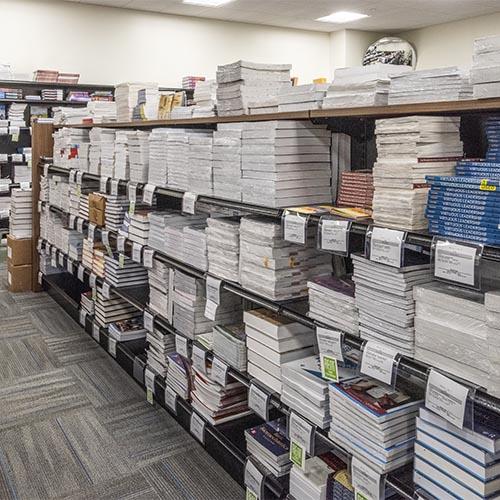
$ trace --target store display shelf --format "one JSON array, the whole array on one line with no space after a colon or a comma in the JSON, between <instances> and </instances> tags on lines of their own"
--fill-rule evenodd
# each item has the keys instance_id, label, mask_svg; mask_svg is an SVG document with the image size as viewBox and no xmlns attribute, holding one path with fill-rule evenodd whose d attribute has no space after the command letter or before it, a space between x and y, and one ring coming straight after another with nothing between
<instances>
[{"instance_id":1,"label":"store display shelf","mask_svg":"<svg viewBox=\"0 0 500 500\"><path fill-rule=\"evenodd\" d=\"M22 187L21 184L22 183L11 183L8 185L8 189L0 191L0 197L6 196L10 196L10 191L13 189L17 189Z\"/></svg>"},{"instance_id":2,"label":"store display shelf","mask_svg":"<svg viewBox=\"0 0 500 500\"><path fill-rule=\"evenodd\" d=\"M47 106L83 106L83 107L87 105L87 101L78 101L56 100L45 100L23 99L12 99L0 98L0 103L15 103L30 104L38 106L46 105Z\"/></svg>"}]
</instances>

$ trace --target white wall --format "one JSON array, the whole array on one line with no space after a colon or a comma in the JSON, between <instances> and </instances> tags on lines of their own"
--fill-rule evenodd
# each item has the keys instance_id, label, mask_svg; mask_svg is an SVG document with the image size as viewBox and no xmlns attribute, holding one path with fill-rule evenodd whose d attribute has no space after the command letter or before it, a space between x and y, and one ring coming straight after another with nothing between
<instances>
[{"instance_id":1,"label":"white wall","mask_svg":"<svg viewBox=\"0 0 500 500\"><path fill-rule=\"evenodd\" d=\"M293 64L292 76L299 76L299 82L306 83L319 76L330 77L330 35L324 33L211 20L104 7L53 0L0 0L2 28L0 38L0 62L9 62L16 72L32 73L36 69L53 69L81 73L81 82L111 84L129 80L156 81L165 86L180 86L182 77L191 73L214 77L217 64L229 63L239 59L261 62Z\"/></svg>"},{"instance_id":2,"label":"white wall","mask_svg":"<svg viewBox=\"0 0 500 500\"><path fill-rule=\"evenodd\" d=\"M422 69L454 65L469 69L472 62L473 39L491 35L500 35L500 13L448 23L441 24L400 34L401 38L405 38L413 44L417 52L417 69Z\"/></svg>"}]
</instances>

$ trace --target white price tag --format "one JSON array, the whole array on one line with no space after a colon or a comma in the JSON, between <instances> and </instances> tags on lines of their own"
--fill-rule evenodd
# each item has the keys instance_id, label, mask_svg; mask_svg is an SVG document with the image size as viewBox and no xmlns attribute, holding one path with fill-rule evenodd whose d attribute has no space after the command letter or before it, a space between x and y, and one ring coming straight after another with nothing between
<instances>
[{"instance_id":1,"label":"white price tag","mask_svg":"<svg viewBox=\"0 0 500 500\"><path fill-rule=\"evenodd\" d=\"M316 329L319 352L327 356L332 357L343 363L344 361L343 350L342 346L343 342L343 333L339 331L318 326Z\"/></svg>"},{"instance_id":2,"label":"white price tag","mask_svg":"<svg viewBox=\"0 0 500 500\"><path fill-rule=\"evenodd\" d=\"M104 298L109 300L111 298L110 294L111 296L110 284L104 280L101 291Z\"/></svg>"},{"instance_id":3,"label":"white price tag","mask_svg":"<svg viewBox=\"0 0 500 500\"><path fill-rule=\"evenodd\" d=\"M128 198L129 202L135 204L137 199L137 184L130 182L129 182L127 186L127 190Z\"/></svg>"},{"instance_id":4,"label":"white price tag","mask_svg":"<svg viewBox=\"0 0 500 500\"><path fill-rule=\"evenodd\" d=\"M191 415L190 424L190 432L200 443L204 444L205 438L205 423L204 419L200 416L194 411L193 411Z\"/></svg>"},{"instance_id":5,"label":"white price tag","mask_svg":"<svg viewBox=\"0 0 500 500\"><path fill-rule=\"evenodd\" d=\"M19 140L19 132L15 132L11 134L12 141L14 142L18 142Z\"/></svg>"},{"instance_id":6,"label":"white price tag","mask_svg":"<svg viewBox=\"0 0 500 500\"><path fill-rule=\"evenodd\" d=\"M69 227L70 229L74 229L75 228L75 224L76 216L74 215L70 215L69 218Z\"/></svg>"},{"instance_id":7,"label":"white price tag","mask_svg":"<svg viewBox=\"0 0 500 500\"><path fill-rule=\"evenodd\" d=\"M207 352L194 343L192 349L192 362L193 368L202 373L205 374L207 373L206 366L206 360Z\"/></svg>"},{"instance_id":8,"label":"white price tag","mask_svg":"<svg viewBox=\"0 0 500 500\"><path fill-rule=\"evenodd\" d=\"M81 186L83 178L83 172L77 170L75 180L76 184L80 185Z\"/></svg>"},{"instance_id":9,"label":"white price tag","mask_svg":"<svg viewBox=\"0 0 500 500\"><path fill-rule=\"evenodd\" d=\"M148 311L144 311L143 318L143 323L144 327L147 331L152 332L154 331L154 316Z\"/></svg>"},{"instance_id":10,"label":"white price tag","mask_svg":"<svg viewBox=\"0 0 500 500\"><path fill-rule=\"evenodd\" d=\"M370 244L370 260L394 267L400 268L402 259L402 250L405 237L405 232L391 229L377 227L373 227Z\"/></svg>"},{"instance_id":11,"label":"white price tag","mask_svg":"<svg viewBox=\"0 0 500 500\"><path fill-rule=\"evenodd\" d=\"M335 253L346 254L348 253L348 238L350 222L348 221L328 219L323 219L321 222L321 249Z\"/></svg>"},{"instance_id":12,"label":"white price tag","mask_svg":"<svg viewBox=\"0 0 500 500\"><path fill-rule=\"evenodd\" d=\"M186 338L179 335L175 335L175 340L176 352L180 354L182 356L189 359L188 342Z\"/></svg>"},{"instance_id":13,"label":"white price tag","mask_svg":"<svg viewBox=\"0 0 500 500\"><path fill-rule=\"evenodd\" d=\"M206 278L206 298L211 301L220 306L220 298L222 281L212 276L208 275Z\"/></svg>"},{"instance_id":14,"label":"white price tag","mask_svg":"<svg viewBox=\"0 0 500 500\"><path fill-rule=\"evenodd\" d=\"M73 272L73 264L72 260L68 257L66 264L66 268L68 272L72 274Z\"/></svg>"},{"instance_id":15,"label":"white price tag","mask_svg":"<svg viewBox=\"0 0 500 500\"><path fill-rule=\"evenodd\" d=\"M393 378L393 369L396 358L399 354L396 350L384 345L369 340L365 345L363 350L360 370L362 374L369 376L391 386Z\"/></svg>"},{"instance_id":16,"label":"white price tag","mask_svg":"<svg viewBox=\"0 0 500 500\"><path fill-rule=\"evenodd\" d=\"M248 404L249 408L253 410L256 414L266 421L269 419L269 407L270 395L261 389L255 384L252 382L250 386L249 393L249 397Z\"/></svg>"},{"instance_id":17,"label":"white price tag","mask_svg":"<svg viewBox=\"0 0 500 500\"><path fill-rule=\"evenodd\" d=\"M59 252L58 257L59 266L64 267L64 254L61 252Z\"/></svg>"},{"instance_id":18,"label":"white price tag","mask_svg":"<svg viewBox=\"0 0 500 500\"><path fill-rule=\"evenodd\" d=\"M81 218L77 218L77 230L79 233L83 233L83 226L84 220Z\"/></svg>"},{"instance_id":19,"label":"white price tag","mask_svg":"<svg viewBox=\"0 0 500 500\"><path fill-rule=\"evenodd\" d=\"M206 302L205 311L204 316L208 319L212 321L215 321L217 311L218 307L218 304L212 301L207 299Z\"/></svg>"},{"instance_id":20,"label":"white price tag","mask_svg":"<svg viewBox=\"0 0 500 500\"><path fill-rule=\"evenodd\" d=\"M218 358L214 356L212 362L212 368L211 377L213 381L217 383L223 387L225 387L227 383L227 378L228 366Z\"/></svg>"},{"instance_id":21,"label":"white price tag","mask_svg":"<svg viewBox=\"0 0 500 500\"><path fill-rule=\"evenodd\" d=\"M94 242L95 238L95 234L96 226L95 224L89 223L88 228L88 236L87 236L90 242Z\"/></svg>"},{"instance_id":22,"label":"white price tag","mask_svg":"<svg viewBox=\"0 0 500 500\"><path fill-rule=\"evenodd\" d=\"M125 264L125 255L121 253L120 253L118 257L118 261L119 267L123 269Z\"/></svg>"},{"instance_id":23,"label":"white price tag","mask_svg":"<svg viewBox=\"0 0 500 500\"><path fill-rule=\"evenodd\" d=\"M134 242L132 248L132 260L140 264L142 264L142 252L143 246L138 243Z\"/></svg>"},{"instance_id":24,"label":"white price tag","mask_svg":"<svg viewBox=\"0 0 500 500\"><path fill-rule=\"evenodd\" d=\"M96 284L97 276L92 272L89 277L89 286L92 288L96 288Z\"/></svg>"},{"instance_id":25,"label":"white price tag","mask_svg":"<svg viewBox=\"0 0 500 500\"><path fill-rule=\"evenodd\" d=\"M153 371L146 367L144 372L145 384L146 388L151 390L152 393L155 394L155 374Z\"/></svg>"},{"instance_id":26,"label":"white price tag","mask_svg":"<svg viewBox=\"0 0 500 500\"><path fill-rule=\"evenodd\" d=\"M167 385L165 389L165 401L167 408L168 408L175 414L177 414L177 409L176 405L177 401L177 395L173 389L169 386Z\"/></svg>"},{"instance_id":27,"label":"white price tag","mask_svg":"<svg viewBox=\"0 0 500 500\"><path fill-rule=\"evenodd\" d=\"M185 192L183 196L182 205L182 212L188 214L194 214L195 212L195 207L198 195L194 193L190 192Z\"/></svg>"},{"instance_id":28,"label":"white price tag","mask_svg":"<svg viewBox=\"0 0 500 500\"><path fill-rule=\"evenodd\" d=\"M107 189L108 177L101 177L100 180L100 192L105 194L107 193Z\"/></svg>"},{"instance_id":29,"label":"white price tag","mask_svg":"<svg viewBox=\"0 0 500 500\"><path fill-rule=\"evenodd\" d=\"M112 256L113 254L111 246L109 240L109 231L107 230L101 230L101 236L102 242L106 248L107 251L109 256Z\"/></svg>"},{"instance_id":30,"label":"white price tag","mask_svg":"<svg viewBox=\"0 0 500 500\"><path fill-rule=\"evenodd\" d=\"M56 268L58 267L57 263L57 259L53 256L51 258L51 267Z\"/></svg>"},{"instance_id":31,"label":"white price tag","mask_svg":"<svg viewBox=\"0 0 500 500\"><path fill-rule=\"evenodd\" d=\"M467 398L469 393L468 388L441 374L432 368L428 377L426 389L425 406L430 410L450 422L457 427L463 428L464 422Z\"/></svg>"},{"instance_id":32,"label":"white price tag","mask_svg":"<svg viewBox=\"0 0 500 500\"><path fill-rule=\"evenodd\" d=\"M76 170L72 169L69 170L68 180L69 184L74 184L76 181Z\"/></svg>"},{"instance_id":33,"label":"white price tag","mask_svg":"<svg viewBox=\"0 0 500 500\"><path fill-rule=\"evenodd\" d=\"M143 203L149 205L150 207L153 203L156 186L150 184L146 184L143 189Z\"/></svg>"},{"instance_id":34,"label":"white price tag","mask_svg":"<svg viewBox=\"0 0 500 500\"><path fill-rule=\"evenodd\" d=\"M44 177L47 177L49 173L49 164L44 164L43 173Z\"/></svg>"},{"instance_id":35,"label":"white price tag","mask_svg":"<svg viewBox=\"0 0 500 500\"><path fill-rule=\"evenodd\" d=\"M42 202L40 201L38 201L37 205L38 213L41 213L42 211Z\"/></svg>"},{"instance_id":36,"label":"white price tag","mask_svg":"<svg viewBox=\"0 0 500 500\"><path fill-rule=\"evenodd\" d=\"M9 184L0 184L0 192L9 192L10 187Z\"/></svg>"},{"instance_id":37,"label":"white price tag","mask_svg":"<svg viewBox=\"0 0 500 500\"><path fill-rule=\"evenodd\" d=\"M80 310L79 317L79 322L81 326L85 328L85 324L87 313L85 309L81 308Z\"/></svg>"},{"instance_id":38,"label":"white price tag","mask_svg":"<svg viewBox=\"0 0 500 500\"><path fill-rule=\"evenodd\" d=\"M305 245L306 239L307 218L298 214L294 213L286 213L284 217L284 239L287 241L298 244Z\"/></svg>"},{"instance_id":39,"label":"white price tag","mask_svg":"<svg viewBox=\"0 0 500 500\"><path fill-rule=\"evenodd\" d=\"M113 179L111 179L110 184L110 194L113 196L118 196L119 184L119 180Z\"/></svg>"},{"instance_id":40,"label":"white price tag","mask_svg":"<svg viewBox=\"0 0 500 500\"><path fill-rule=\"evenodd\" d=\"M26 191L30 189L31 187L31 183L28 181L22 181L24 182L20 182L20 189L24 191Z\"/></svg>"},{"instance_id":41,"label":"white price tag","mask_svg":"<svg viewBox=\"0 0 500 500\"><path fill-rule=\"evenodd\" d=\"M43 284L43 273L39 271L38 274L38 284L41 285Z\"/></svg>"},{"instance_id":42,"label":"white price tag","mask_svg":"<svg viewBox=\"0 0 500 500\"><path fill-rule=\"evenodd\" d=\"M77 276L80 281L83 282L84 280L84 266L80 264L78 267L78 272Z\"/></svg>"},{"instance_id":43,"label":"white price tag","mask_svg":"<svg viewBox=\"0 0 500 500\"><path fill-rule=\"evenodd\" d=\"M115 339L110 337L108 339L108 351L111 356L115 358L116 358L116 345L117 343Z\"/></svg>"},{"instance_id":44,"label":"white price tag","mask_svg":"<svg viewBox=\"0 0 500 500\"><path fill-rule=\"evenodd\" d=\"M42 247L42 239L38 239L37 246L37 250L40 254Z\"/></svg>"},{"instance_id":45,"label":"white price tag","mask_svg":"<svg viewBox=\"0 0 500 500\"><path fill-rule=\"evenodd\" d=\"M96 323L94 321L93 325L92 336L94 340L98 343L100 342L100 326Z\"/></svg>"},{"instance_id":46,"label":"white price tag","mask_svg":"<svg viewBox=\"0 0 500 500\"><path fill-rule=\"evenodd\" d=\"M383 482L381 479L381 475L374 470L365 463L355 456L352 456L351 471L352 483L355 493L356 500L378 500L384 498L383 490Z\"/></svg>"},{"instance_id":47,"label":"white price tag","mask_svg":"<svg viewBox=\"0 0 500 500\"><path fill-rule=\"evenodd\" d=\"M143 255L143 266L149 269L152 269L153 267L154 250L149 248L144 248Z\"/></svg>"},{"instance_id":48,"label":"white price tag","mask_svg":"<svg viewBox=\"0 0 500 500\"><path fill-rule=\"evenodd\" d=\"M248 459L245 466L244 477L244 483L246 487L246 500L259 500L263 498L264 486L264 475L260 471L254 464L252 460Z\"/></svg>"},{"instance_id":49,"label":"white price tag","mask_svg":"<svg viewBox=\"0 0 500 500\"><path fill-rule=\"evenodd\" d=\"M289 428L289 434L290 442L297 443L303 451L312 454L313 452L315 431L314 426L309 423L294 412L290 413ZM291 451L291 459L292 457L292 449ZM304 454L304 462L305 460L305 453Z\"/></svg>"},{"instance_id":50,"label":"white price tag","mask_svg":"<svg viewBox=\"0 0 500 500\"><path fill-rule=\"evenodd\" d=\"M475 267L477 248L446 241L437 241L435 248L434 273L435 277L467 285L475 286Z\"/></svg>"},{"instance_id":51,"label":"white price tag","mask_svg":"<svg viewBox=\"0 0 500 500\"><path fill-rule=\"evenodd\" d=\"M123 253L125 253L125 237L121 235L118 235L117 238L117 248L118 252Z\"/></svg>"}]
</instances>

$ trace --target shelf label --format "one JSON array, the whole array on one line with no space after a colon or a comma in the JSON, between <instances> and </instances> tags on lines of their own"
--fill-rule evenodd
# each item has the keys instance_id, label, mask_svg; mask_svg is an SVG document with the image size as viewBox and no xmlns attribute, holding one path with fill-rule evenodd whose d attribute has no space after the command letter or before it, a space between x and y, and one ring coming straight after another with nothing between
<instances>
[{"instance_id":1,"label":"shelf label","mask_svg":"<svg viewBox=\"0 0 500 500\"><path fill-rule=\"evenodd\" d=\"M136 183L128 182L127 187L127 193L129 202L135 204L137 199L137 185Z\"/></svg>"},{"instance_id":2,"label":"shelf label","mask_svg":"<svg viewBox=\"0 0 500 500\"><path fill-rule=\"evenodd\" d=\"M55 256L53 254L51 257L51 267L56 268L58 267L57 262L57 260Z\"/></svg>"},{"instance_id":3,"label":"shelf label","mask_svg":"<svg viewBox=\"0 0 500 500\"><path fill-rule=\"evenodd\" d=\"M43 274L40 270L38 273L38 284L41 285L43 284Z\"/></svg>"},{"instance_id":4,"label":"shelf label","mask_svg":"<svg viewBox=\"0 0 500 500\"><path fill-rule=\"evenodd\" d=\"M384 498L383 491L383 482L381 476L364 462L355 456L353 456L351 463L351 471L352 483L355 493L355 500L378 500Z\"/></svg>"},{"instance_id":5,"label":"shelf label","mask_svg":"<svg viewBox=\"0 0 500 500\"><path fill-rule=\"evenodd\" d=\"M59 252L58 257L59 266L64 267L64 254L61 252Z\"/></svg>"},{"instance_id":6,"label":"shelf label","mask_svg":"<svg viewBox=\"0 0 500 500\"><path fill-rule=\"evenodd\" d=\"M101 291L104 298L109 300L111 298L111 294L110 285L108 282L104 281L102 287Z\"/></svg>"},{"instance_id":7,"label":"shelf label","mask_svg":"<svg viewBox=\"0 0 500 500\"><path fill-rule=\"evenodd\" d=\"M434 273L435 277L471 286L475 286L475 272L477 248L446 241L437 241L435 246Z\"/></svg>"},{"instance_id":8,"label":"shelf label","mask_svg":"<svg viewBox=\"0 0 500 500\"><path fill-rule=\"evenodd\" d=\"M140 243L134 242L132 248L132 260L137 263L142 264L142 251L143 247Z\"/></svg>"},{"instance_id":9,"label":"shelf label","mask_svg":"<svg viewBox=\"0 0 500 500\"><path fill-rule=\"evenodd\" d=\"M151 312L145 310L143 316L143 323L144 327L147 331L152 332L154 331L154 315L150 313Z\"/></svg>"},{"instance_id":10,"label":"shelf label","mask_svg":"<svg viewBox=\"0 0 500 500\"><path fill-rule=\"evenodd\" d=\"M154 250L150 248L144 248L143 255L143 266L149 269L152 269L153 267Z\"/></svg>"},{"instance_id":11,"label":"shelf label","mask_svg":"<svg viewBox=\"0 0 500 500\"><path fill-rule=\"evenodd\" d=\"M69 170L68 180L69 184L73 184L76 183L76 170L72 169Z\"/></svg>"},{"instance_id":12,"label":"shelf label","mask_svg":"<svg viewBox=\"0 0 500 500\"><path fill-rule=\"evenodd\" d=\"M107 193L107 189L108 177L101 177L100 180L100 192L105 194Z\"/></svg>"},{"instance_id":13,"label":"shelf label","mask_svg":"<svg viewBox=\"0 0 500 500\"><path fill-rule=\"evenodd\" d=\"M200 443L205 444L205 420L194 411L192 411L190 422L190 432Z\"/></svg>"},{"instance_id":14,"label":"shelf label","mask_svg":"<svg viewBox=\"0 0 500 500\"><path fill-rule=\"evenodd\" d=\"M312 450L314 446L314 442L315 430L313 426L293 412L290 414L289 425L290 451L290 459L292 462L303 470L305 470L306 453L312 454Z\"/></svg>"},{"instance_id":15,"label":"shelf label","mask_svg":"<svg viewBox=\"0 0 500 500\"><path fill-rule=\"evenodd\" d=\"M136 203L135 201L129 203L129 208L128 213L130 216L134 215L135 211Z\"/></svg>"},{"instance_id":16,"label":"shelf label","mask_svg":"<svg viewBox=\"0 0 500 500\"><path fill-rule=\"evenodd\" d=\"M75 228L75 224L76 216L74 215L69 215L69 224L68 222L69 228L73 230Z\"/></svg>"},{"instance_id":17,"label":"shelf label","mask_svg":"<svg viewBox=\"0 0 500 500\"><path fill-rule=\"evenodd\" d=\"M246 489L246 500L260 500L263 498L264 490L264 475L260 471L255 465L251 459L247 459L245 467L244 476L244 482Z\"/></svg>"},{"instance_id":18,"label":"shelf label","mask_svg":"<svg viewBox=\"0 0 500 500\"><path fill-rule=\"evenodd\" d=\"M194 193L190 192L185 192L183 196L182 203L182 212L186 214L195 214L195 207L198 195Z\"/></svg>"},{"instance_id":19,"label":"shelf label","mask_svg":"<svg viewBox=\"0 0 500 500\"><path fill-rule=\"evenodd\" d=\"M113 256L113 252L109 241L109 231L107 230L101 230L101 236L102 242L106 248L108 255L112 257Z\"/></svg>"},{"instance_id":20,"label":"shelf label","mask_svg":"<svg viewBox=\"0 0 500 500\"><path fill-rule=\"evenodd\" d=\"M88 236L89 241L93 243L95 239L95 235L96 225L92 223L89 223L88 228Z\"/></svg>"},{"instance_id":21,"label":"shelf label","mask_svg":"<svg viewBox=\"0 0 500 500\"><path fill-rule=\"evenodd\" d=\"M368 340L364 345L362 355L360 370L362 374L369 376L386 384L391 385L393 380L394 368L395 361L398 354L396 350L382 344Z\"/></svg>"},{"instance_id":22,"label":"shelf label","mask_svg":"<svg viewBox=\"0 0 500 500\"><path fill-rule=\"evenodd\" d=\"M329 219L322 218L321 221L321 250L323 250L344 255L348 255L348 246L349 240L348 236L351 223L349 221Z\"/></svg>"},{"instance_id":23,"label":"shelf label","mask_svg":"<svg viewBox=\"0 0 500 500\"><path fill-rule=\"evenodd\" d=\"M154 400L155 390L155 373L147 367L146 366L144 374L145 384L147 391L147 399L150 404L153 404Z\"/></svg>"},{"instance_id":24,"label":"shelf label","mask_svg":"<svg viewBox=\"0 0 500 500\"><path fill-rule=\"evenodd\" d=\"M264 420L268 422L269 416L269 407L270 399L271 395L267 393L252 382L250 386L249 393L248 407Z\"/></svg>"},{"instance_id":25,"label":"shelf label","mask_svg":"<svg viewBox=\"0 0 500 500\"><path fill-rule=\"evenodd\" d=\"M117 238L117 251L121 253L125 253L125 237L122 235L118 235Z\"/></svg>"},{"instance_id":26,"label":"shelf label","mask_svg":"<svg viewBox=\"0 0 500 500\"><path fill-rule=\"evenodd\" d=\"M207 374L206 363L207 351L201 348L197 344L193 344L192 349L192 362L193 368L202 373L206 375Z\"/></svg>"},{"instance_id":27,"label":"shelf label","mask_svg":"<svg viewBox=\"0 0 500 500\"><path fill-rule=\"evenodd\" d=\"M73 264L70 258L68 257L66 264L66 268L69 273L73 274Z\"/></svg>"},{"instance_id":28,"label":"shelf label","mask_svg":"<svg viewBox=\"0 0 500 500\"><path fill-rule=\"evenodd\" d=\"M79 171L76 172L75 180L76 184L80 186L81 186L83 178L83 172Z\"/></svg>"},{"instance_id":29,"label":"shelf label","mask_svg":"<svg viewBox=\"0 0 500 500\"><path fill-rule=\"evenodd\" d=\"M205 309L204 316L208 319L212 321L215 321L217 311L218 307L218 304L212 301L207 299Z\"/></svg>"},{"instance_id":30,"label":"shelf label","mask_svg":"<svg viewBox=\"0 0 500 500\"><path fill-rule=\"evenodd\" d=\"M125 255L122 253L120 253L118 257L118 261L119 265L120 268L124 268L125 262Z\"/></svg>"},{"instance_id":31,"label":"shelf label","mask_svg":"<svg viewBox=\"0 0 500 500\"><path fill-rule=\"evenodd\" d=\"M92 272L91 271L89 278L89 286L92 288L96 288L96 284L97 276Z\"/></svg>"},{"instance_id":32,"label":"shelf label","mask_svg":"<svg viewBox=\"0 0 500 500\"><path fill-rule=\"evenodd\" d=\"M16 132L11 134L12 142L18 142L19 140L19 132Z\"/></svg>"},{"instance_id":33,"label":"shelf label","mask_svg":"<svg viewBox=\"0 0 500 500\"><path fill-rule=\"evenodd\" d=\"M24 182L20 182L20 189L24 191L30 190L31 186L31 183L28 181L22 181Z\"/></svg>"},{"instance_id":34,"label":"shelf label","mask_svg":"<svg viewBox=\"0 0 500 500\"><path fill-rule=\"evenodd\" d=\"M81 218L77 218L77 230L78 232L83 234L83 228L84 220Z\"/></svg>"},{"instance_id":35,"label":"shelf label","mask_svg":"<svg viewBox=\"0 0 500 500\"><path fill-rule=\"evenodd\" d=\"M319 352L326 356L334 358L340 362L344 362L343 347L343 333L339 331L318 326L316 329Z\"/></svg>"},{"instance_id":36,"label":"shelf label","mask_svg":"<svg viewBox=\"0 0 500 500\"><path fill-rule=\"evenodd\" d=\"M182 356L189 359L188 341L185 337L176 334L175 336L175 340L176 352L180 354Z\"/></svg>"},{"instance_id":37,"label":"shelf label","mask_svg":"<svg viewBox=\"0 0 500 500\"><path fill-rule=\"evenodd\" d=\"M177 400L177 395L175 391L169 386L167 385L165 389L165 401L167 408L169 408L176 416L177 412L177 408L176 406Z\"/></svg>"},{"instance_id":38,"label":"shelf label","mask_svg":"<svg viewBox=\"0 0 500 500\"><path fill-rule=\"evenodd\" d=\"M156 186L150 184L146 184L143 188L143 203L149 205L149 206L153 205L154 195L156 188Z\"/></svg>"},{"instance_id":39,"label":"shelf label","mask_svg":"<svg viewBox=\"0 0 500 500\"><path fill-rule=\"evenodd\" d=\"M118 196L119 186L119 180L115 179L111 179L110 184L110 194L113 196Z\"/></svg>"},{"instance_id":40,"label":"shelf label","mask_svg":"<svg viewBox=\"0 0 500 500\"><path fill-rule=\"evenodd\" d=\"M463 428L464 422L467 398L469 393L468 388L443 375L435 370L431 368L427 381L425 401L425 407L450 422L457 427Z\"/></svg>"},{"instance_id":41,"label":"shelf label","mask_svg":"<svg viewBox=\"0 0 500 500\"><path fill-rule=\"evenodd\" d=\"M81 265L78 265L78 270L77 275L78 279L82 282L84 281L84 273L85 269L83 265L79 264Z\"/></svg>"},{"instance_id":42,"label":"shelf label","mask_svg":"<svg viewBox=\"0 0 500 500\"><path fill-rule=\"evenodd\" d=\"M223 387L225 387L227 383L227 375L229 367L223 362L218 358L214 356L212 360L212 368L211 377L213 381L217 383Z\"/></svg>"},{"instance_id":43,"label":"shelf label","mask_svg":"<svg viewBox=\"0 0 500 500\"><path fill-rule=\"evenodd\" d=\"M43 173L44 177L48 177L49 171L49 164L44 164Z\"/></svg>"},{"instance_id":44,"label":"shelf label","mask_svg":"<svg viewBox=\"0 0 500 500\"><path fill-rule=\"evenodd\" d=\"M96 323L94 321L93 325L92 336L94 340L98 343L100 342L100 326Z\"/></svg>"},{"instance_id":45,"label":"shelf label","mask_svg":"<svg viewBox=\"0 0 500 500\"><path fill-rule=\"evenodd\" d=\"M401 267L403 245L405 238L405 232L391 229L376 227L371 227L370 252L370 260L376 262L398 268Z\"/></svg>"},{"instance_id":46,"label":"shelf label","mask_svg":"<svg viewBox=\"0 0 500 500\"><path fill-rule=\"evenodd\" d=\"M307 237L306 233L307 225L307 218L293 212L289 212L284 214L284 240L301 245L305 245Z\"/></svg>"},{"instance_id":47,"label":"shelf label","mask_svg":"<svg viewBox=\"0 0 500 500\"><path fill-rule=\"evenodd\" d=\"M109 337L108 340L108 351L111 356L115 358L116 358L116 347L117 343L115 339L111 337Z\"/></svg>"},{"instance_id":48,"label":"shelf label","mask_svg":"<svg viewBox=\"0 0 500 500\"><path fill-rule=\"evenodd\" d=\"M220 306L220 301L221 289L222 281L219 279L209 275L206 278L206 298L211 301Z\"/></svg>"},{"instance_id":49,"label":"shelf label","mask_svg":"<svg viewBox=\"0 0 500 500\"><path fill-rule=\"evenodd\" d=\"M79 314L79 322L82 327L85 328L87 312L85 309L81 308Z\"/></svg>"}]
</instances>

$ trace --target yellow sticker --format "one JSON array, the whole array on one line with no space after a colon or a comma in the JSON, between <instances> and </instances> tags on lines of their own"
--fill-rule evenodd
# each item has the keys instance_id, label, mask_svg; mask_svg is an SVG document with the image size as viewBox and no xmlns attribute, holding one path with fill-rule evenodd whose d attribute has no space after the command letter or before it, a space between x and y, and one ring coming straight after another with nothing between
<instances>
[{"instance_id":1,"label":"yellow sticker","mask_svg":"<svg viewBox=\"0 0 500 500\"><path fill-rule=\"evenodd\" d=\"M480 190L485 191L496 191L496 186L488 184L488 179L482 179L480 183Z\"/></svg>"}]
</instances>

